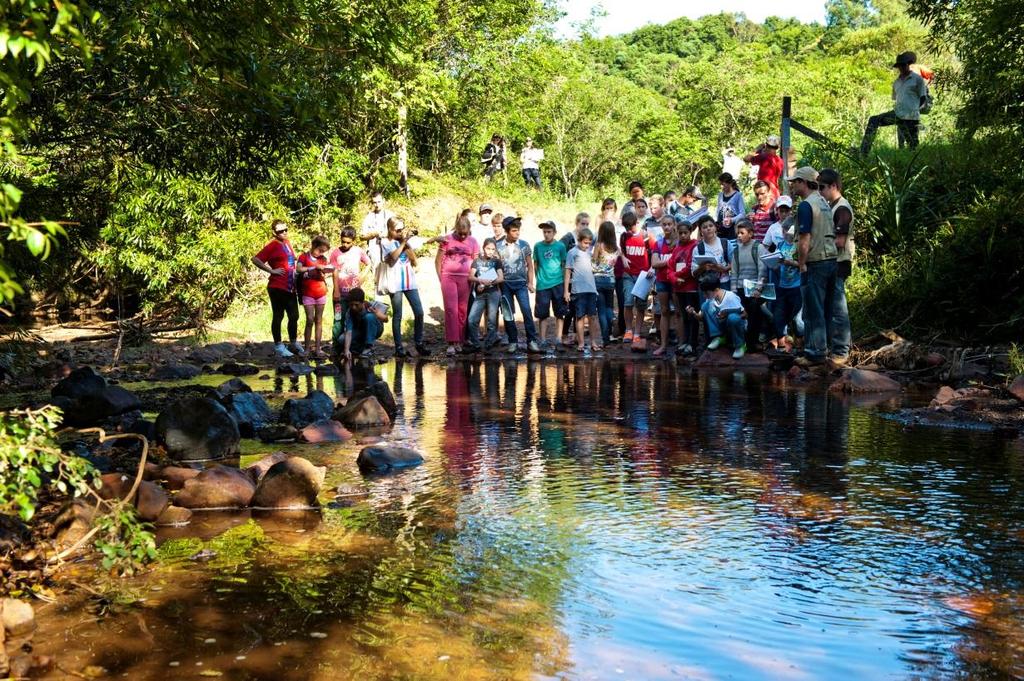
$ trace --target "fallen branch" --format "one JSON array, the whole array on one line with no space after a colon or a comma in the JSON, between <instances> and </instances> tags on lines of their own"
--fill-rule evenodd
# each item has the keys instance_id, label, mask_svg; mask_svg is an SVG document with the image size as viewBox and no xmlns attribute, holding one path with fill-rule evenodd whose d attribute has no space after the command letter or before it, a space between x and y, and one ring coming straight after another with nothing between
<instances>
[{"instance_id":1,"label":"fallen branch","mask_svg":"<svg viewBox=\"0 0 1024 681\"><path fill-rule=\"evenodd\" d=\"M122 433L107 435L103 428L93 428L79 429L67 428L57 432L58 435L69 432L82 434L97 433L99 443L120 439L136 439L142 442L142 449L134 482L128 494L112 507L114 511L119 511L126 505L133 502L143 479L145 467L148 456L149 441L145 436L135 433ZM72 546L50 558L46 563L51 564L60 561L73 554L95 536L99 530L99 526L95 526Z\"/></svg>"}]
</instances>

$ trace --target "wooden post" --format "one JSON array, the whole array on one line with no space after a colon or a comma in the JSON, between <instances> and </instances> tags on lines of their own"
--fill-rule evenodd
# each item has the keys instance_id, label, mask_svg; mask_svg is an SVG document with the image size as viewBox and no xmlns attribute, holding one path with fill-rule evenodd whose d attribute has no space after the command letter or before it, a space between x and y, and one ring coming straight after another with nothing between
<instances>
[{"instance_id":1,"label":"wooden post","mask_svg":"<svg viewBox=\"0 0 1024 681\"><path fill-rule=\"evenodd\" d=\"M781 148L781 155L783 162L783 170L780 182L779 192L784 194L788 194L788 187L791 140L791 131L790 127L791 119L791 97L784 95L782 103L782 113L780 134Z\"/></svg>"}]
</instances>

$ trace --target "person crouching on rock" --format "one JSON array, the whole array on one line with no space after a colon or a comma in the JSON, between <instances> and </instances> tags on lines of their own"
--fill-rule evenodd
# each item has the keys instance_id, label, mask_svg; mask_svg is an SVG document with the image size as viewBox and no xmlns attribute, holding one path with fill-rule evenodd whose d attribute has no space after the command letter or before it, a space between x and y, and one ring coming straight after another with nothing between
<instances>
[{"instance_id":1,"label":"person crouching on rock","mask_svg":"<svg viewBox=\"0 0 1024 681\"><path fill-rule=\"evenodd\" d=\"M354 353L364 358L372 356L373 343L383 335L384 324L387 320L387 306L378 302L369 303L365 299L365 292L360 288L353 288L348 295L348 313L346 317L342 357L347 361L352 360Z\"/></svg>"},{"instance_id":2,"label":"person crouching on rock","mask_svg":"<svg viewBox=\"0 0 1024 681\"><path fill-rule=\"evenodd\" d=\"M722 288L719 282L712 280L701 281L701 289L707 297L700 312L689 306L686 311L692 316L704 320L709 341L707 349L711 351L717 350L723 343L723 334L727 334L734 351L732 355L734 359L741 359L745 355L746 313L737 294Z\"/></svg>"}]
</instances>

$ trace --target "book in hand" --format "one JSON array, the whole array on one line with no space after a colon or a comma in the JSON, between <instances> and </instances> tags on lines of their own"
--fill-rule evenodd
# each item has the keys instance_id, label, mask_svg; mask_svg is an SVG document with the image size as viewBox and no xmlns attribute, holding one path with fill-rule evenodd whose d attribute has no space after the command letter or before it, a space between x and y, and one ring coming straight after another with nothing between
<instances>
[{"instance_id":1,"label":"book in hand","mask_svg":"<svg viewBox=\"0 0 1024 681\"><path fill-rule=\"evenodd\" d=\"M773 252L764 252L759 258L765 263L767 267L774 270L780 268L783 258L782 254L777 251Z\"/></svg>"},{"instance_id":2,"label":"book in hand","mask_svg":"<svg viewBox=\"0 0 1024 681\"><path fill-rule=\"evenodd\" d=\"M702 255L695 252L692 257L692 261L698 266L705 264L717 264L719 261L716 255L710 254L706 254Z\"/></svg>"},{"instance_id":3,"label":"book in hand","mask_svg":"<svg viewBox=\"0 0 1024 681\"><path fill-rule=\"evenodd\" d=\"M631 291L631 294L637 298L643 300L647 298L650 292L654 282L653 278L648 276L648 271L644 271L639 274Z\"/></svg>"},{"instance_id":4,"label":"book in hand","mask_svg":"<svg viewBox=\"0 0 1024 681\"><path fill-rule=\"evenodd\" d=\"M388 304L383 302L379 300L373 300L369 305L369 309L373 311L380 312L386 315L388 314L390 307Z\"/></svg>"},{"instance_id":5,"label":"book in hand","mask_svg":"<svg viewBox=\"0 0 1024 681\"><path fill-rule=\"evenodd\" d=\"M767 283L763 285L760 295L761 298L765 300L775 300L776 296L775 285L772 283ZM752 280L747 279L743 279L742 283L743 285L744 295L750 298L757 287L757 283Z\"/></svg>"}]
</instances>

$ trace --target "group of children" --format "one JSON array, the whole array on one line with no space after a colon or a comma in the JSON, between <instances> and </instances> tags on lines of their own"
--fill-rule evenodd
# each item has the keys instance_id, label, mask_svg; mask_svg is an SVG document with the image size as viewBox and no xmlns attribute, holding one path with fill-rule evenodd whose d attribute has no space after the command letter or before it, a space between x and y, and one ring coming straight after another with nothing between
<instances>
[{"instance_id":1,"label":"group of children","mask_svg":"<svg viewBox=\"0 0 1024 681\"><path fill-rule=\"evenodd\" d=\"M652 356L695 355L703 343L710 351L729 344L735 359L760 346L790 351L801 332L801 279L796 228L792 223L793 201L762 181L755 185L756 206L748 214L730 178L723 178L721 203L730 210L709 212L697 187L688 188L678 200L675 195L645 197L639 183L630 186L631 198L621 212L613 198L604 200L594 233L588 213L578 213L573 230L558 238L555 222L540 223L543 239L532 245L520 237L521 218L497 214L485 203L475 216L468 208L459 215L451 232L414 245L398 217L388 218L386 234L368 237L369 248L379 248L379 258L370 258L351 228L342 229L339 247L330 250L326 237L313 238L309 251L296 257L275 223L275 239L252 260L272 276L269 285L274 318L274 339L280 354L305 352L295 340L292 314L279 291L289 284L306 309L305 341L316 357L322 357L322 318L327 299L326 276L333 278L334 346L343 357L367 350L382 333L389 306L367 303L362 284L374 267L377 297L390 296L396 356L407 356L401 335L403 296L414 314L416 355L428 355L423 338L423 312L416 284L416 247L438 243L435 266L443 297L445 336L448 355L489 352L503 344L506 352L540 353L571 349L590 354L618 341L641 353L653 342ZM280 342L280 322L284 313L289 314L290 349ZM516 307L527 339L520 346ZM504 325L504 338L499 341L499 323Z\"/></svg>"}]
</instances>

